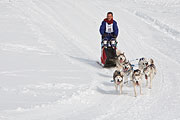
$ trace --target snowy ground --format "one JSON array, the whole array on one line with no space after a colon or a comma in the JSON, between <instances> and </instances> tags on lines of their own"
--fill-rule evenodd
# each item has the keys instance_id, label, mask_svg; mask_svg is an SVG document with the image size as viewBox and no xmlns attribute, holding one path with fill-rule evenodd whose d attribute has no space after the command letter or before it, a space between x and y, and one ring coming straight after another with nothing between
<instances>
[{"instance_id":1,"label":"snowy ground","mask_svg":"<svg viewBox=\"0 0 180 120\"><path fill-rule=\"evenodd\" d=\"M180 0L91 0L0 0L0 120L95 120L115 120L119 119L146 120L152 119L165 120L180 120L180 58ZM120 28L120 34L118 38L119 43L118 48L122 51L124 51L129 60L144 56L155 60L158 72L153 82L153 90L148 90L143 83L143 95L139 95L135 99L131 83L123 88L123 94L121 95L115 91L113 83L110 82L114 69L103 69L95 63L100 57L100 36L98 31L101 22L106 15L106 11L113 11L115 20L117 21Z\"/></svg>"}]
</instances>

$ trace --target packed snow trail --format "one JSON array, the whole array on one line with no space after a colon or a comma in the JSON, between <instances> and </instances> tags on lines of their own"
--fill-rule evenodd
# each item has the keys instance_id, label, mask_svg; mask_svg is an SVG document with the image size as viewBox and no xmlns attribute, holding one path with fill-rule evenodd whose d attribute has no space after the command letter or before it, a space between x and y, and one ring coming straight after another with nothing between
<instances>
[{"instance_id":1,"label":"packed snow trail","mask_svg":"<svg viewBox=\"0 0 180 120\"><path fill-rule=\"evenodd\" d=\"M5 120L63 120L69 120L73 119L82 120L94 120L141 119L145 120L154 119L163 119L167 120L180 119L179 110L180 112L180 83L179 79L180 75L180 63L179 59L180 55L180 25L179 21L180 15L180 1L176 0L157 1L153 0L147 1L137 1L125 0L119 1L115 0L111 1L97 0L93 1L87 0L69 0L61 1L55 0L51 1L45 0L42 1L15 0L10 1L0 0L0 52L1 56L0 69L0 107L0 119ZM123 94L119 95L115 90L114 86L111 82L114 69L104 69L95 62L100 59L100 36L98 31L100 23L106 15L107 11L114 11L114 18L118 23L120 30L118 48L126 54L127 58L131 60L143 56L154 59L158 72L153 82L153 86L152 90L146 88L143 81L143 95L138 95L136 99L131 84L123 86Z\"/></svg>"}]
</instances>

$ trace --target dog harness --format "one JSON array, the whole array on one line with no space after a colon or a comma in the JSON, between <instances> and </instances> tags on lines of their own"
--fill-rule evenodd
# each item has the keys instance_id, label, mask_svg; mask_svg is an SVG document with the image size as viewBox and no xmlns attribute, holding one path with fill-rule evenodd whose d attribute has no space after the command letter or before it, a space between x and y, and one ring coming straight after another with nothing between
<instances>
[{"instance_id":1,"label":"dog harness","mask_svg":"<svg viewBox=\"0 0 180 120\"><path fill-rule=\"evenodd\" d=\"M129 70L123 72L128 73L127 76L129 76L131 72L129 71L133 70L133 67Z\"/></svg>"}]
</instances>

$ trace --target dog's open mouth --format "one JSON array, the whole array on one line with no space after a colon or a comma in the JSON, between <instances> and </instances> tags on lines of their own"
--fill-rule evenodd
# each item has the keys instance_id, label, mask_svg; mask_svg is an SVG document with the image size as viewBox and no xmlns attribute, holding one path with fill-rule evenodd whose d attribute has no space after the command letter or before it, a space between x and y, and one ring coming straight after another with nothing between
<instances>
[{"instance_id":1,"label":"dog's open mouth","mask_svg":"<svg viewBox=\"0 0 180 120\"><path fill-rule=\"evenodd\" d=\"M136 81L136 85L139 85L139 83L140 82Z\"/></svg>"},{"instance_id":2,"label":"dog's open mouth","mask_svg":"<svg viewBox=\"0 0 180 120\"><path fill-rule=\"evenodd\" d=\"M123 63L123 60L120 60L120 63Z\"/></svg>"},{"instance_id":3,"label":"dog's open mouth","mask_svg":"<svg viewBox=\"0 0 180 120\"><path fill-rule=\"evenodd\" d=\"M117 84L118 85L123 81L118 81Z\"/></svg>"},{"instance_id":4,"label":"dog's open mouth","mask_svg":"<svg viewBox=\"0 0 180 120\"><path fill-rule=\"evenodd\" d=\"M128 71L128 68L125 68L124 70L125 72Z\"/></svg>"}]
</instances>

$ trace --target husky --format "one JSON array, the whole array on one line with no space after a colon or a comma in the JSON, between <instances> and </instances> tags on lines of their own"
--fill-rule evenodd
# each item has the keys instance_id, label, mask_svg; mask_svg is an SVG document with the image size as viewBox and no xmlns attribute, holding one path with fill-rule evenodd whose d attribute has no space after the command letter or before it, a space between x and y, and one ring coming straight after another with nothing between
<instances>
[{"instance_id":1,"label":"husky","mask_svg":"<svg viewBox=\"0 0 180 120\"><path fill-rule=\"evenodd\" d=\"M148 86L148 77L150 80L150 84L149 89L153 88L152 87L152 80L156 74L157 70L156 69L156 65L155 67L153 59L150 59L149 63L143 70L143 72L145 76L146 82L146 86Z\"/></svg>"},{"instance_id":2,"label":"husky","mask_svg":"<svg viewBox=\"0 0 180 120\"><path fill-rule=\"evenodd\" d=\"M137 69L133 71L132 76L132 80L134 88L135 98L137 96L136 87L137 86L139 86L140 90L140 94L142 94L141 87L142 89L142 75L141 70Z\"/></svg>"},{"instance_id":3,"label":"husky","mask_svg":"<svg viewBox=\"0 0 180 120\"><path fill-rule=\"evenodd\" d=\"M123 51L123 53L119 52L117 52L117 58L115 60L116 65L117 69L122 70L123 66L124 63L127 62L126 57L124 53Z\"/></svg>"},{"instance_id":4,"label":"husky","mask_svg":"<svg viewBox=\"0 0 180 120\"><path fill-rule=\"evenodd\" d=\"M148 60L145 58L143 57L139 59L138 65L139 71L140 69L143 74L143 69L147 67L148 63Z\"/></svg>"},{"instance_id":5,"label":"husky","mask_svg":"<svg viewBox=\"0 0 180 120\"><path fill-rule=\"evenodd\" d=\"M118 91L118 85L120 88L120 94L122 94L122 88L124 83L123 80L123 76L122 72L121 72L118 70L116 70L113 75L113 78L115 86L116 91Z\"/></svg>"},{"instance_id":6,"label":"husky","mask_svg":"<svg viewBox=\"0 0 180 120\"><path fill-rule=\"evenodd\" d=\"M128 83L128 79L129 77L131 82L132 78L133 68L130 62L128 61L126 61L123 65L122 74L123 72L124 78L125 83Z\"/></svg>"}]
</instances>

